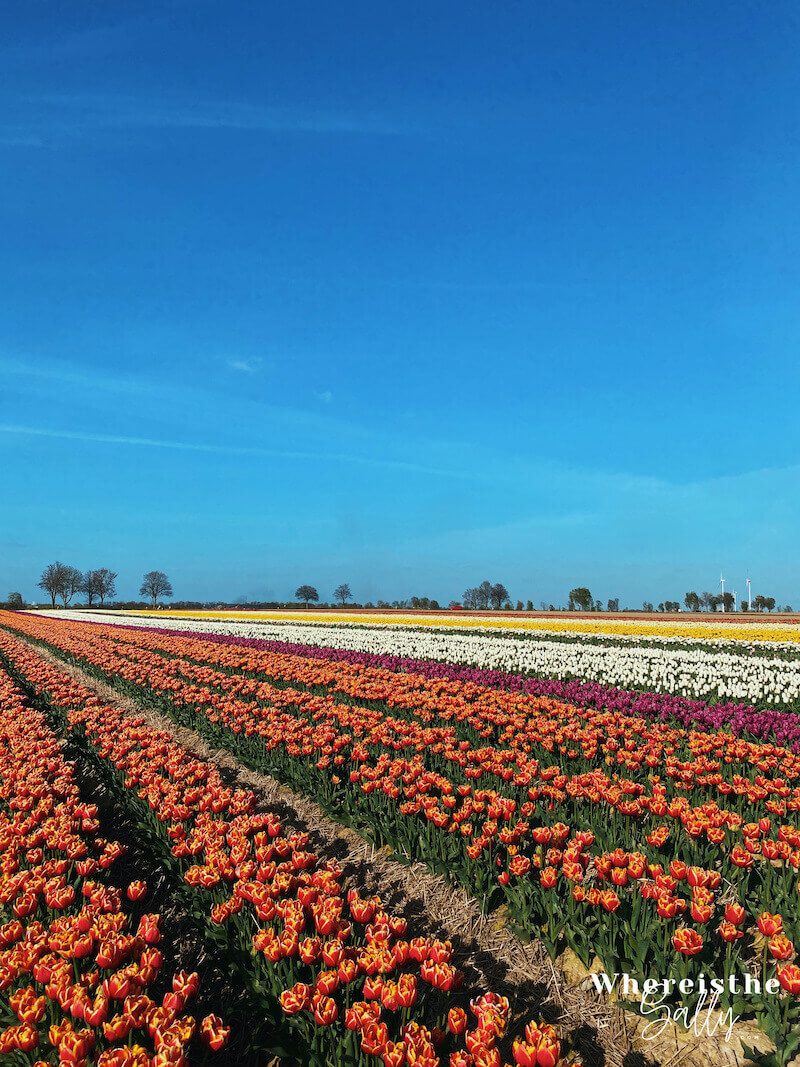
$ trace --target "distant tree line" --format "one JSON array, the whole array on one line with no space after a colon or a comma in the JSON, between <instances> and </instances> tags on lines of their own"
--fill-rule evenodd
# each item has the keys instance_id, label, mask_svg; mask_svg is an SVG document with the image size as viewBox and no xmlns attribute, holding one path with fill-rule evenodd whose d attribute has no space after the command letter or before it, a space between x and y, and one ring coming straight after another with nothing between
<instances>
[{"instance_id":1,"label":"distant tree line","mask_svg":"<svg viewBox=\"0 0 800 1067\"><path fill-rule=\"evenodd\" d=\"M513 608L507 588L503 583L485 580L480 585L465 591L461 601L450 601L448 608L466 608L472 610L512 610ZM378 599L376 603L354 604L351 606L382 609L441 610L441 603L435 598L414 595L408 598L391 601ZM295 601L302 603L307 607L312 603L320 604L320 597L316 587L309 584L302 584L295 591ZM344 582L333 591L333 601L344 607L352 597L350 586ZM525 605L521 600L516 600L516 611L534 611L533 601L529 599Z\"/></svg>"},{"instance_id":2,"label":"distant tree line","mask_svg":"<svg viewBox=\"0 0 800 1067\"><path fill-rule=\"evenodd\" d=\"M37 584L50 597L53 608L59 599L64 607L68 607L76 595L85 593L88 607L92 607L98 600L101 607L116 596L116 581L118 574L106 567L82 571L77 567L57 561L46 566ZM170 581L164 572L153 570L144 575L139 592L154 608L160 599L172 597L173 593Z\"/></svg>"},{"instance_id":3,"label":"distant tree line","mask_svg":"<svg viewBox=\"0 0 800 1067\"><path fill-rule=\"evenodd\" d=\"M735 607L735 599L732 593L728 592L718 594L706 591L701 594L691 590L684 595L684 604L687 610L694 613L702 611L717 612L722 606L726 612L734 611ZM772 612L776 607L775 597L758 595L752 601L753 610L759 612ZM742 600L739 605L739 610L747 612L749 608L747 601ZM784 610L789 611L793 609L787 604Z\"/></svg>"},{"instance_id":4,"label":"distant tree line","mask_svg":"<svg viewBox=\"0 0 800 1067\"><path fill-rule=\"evenodd\" d=\"M735 611L737 606L733 593L727 592L718 594L710 592L699 593L691 591L685 594L683 603L686 610L695 613L703 611L715 612L722 608L727 612ZM568 610L586 612L603 610L601 601L595 600L587 587L576 587L569 591ZM676 600L663 600L655 608L653 602L644 600L641 610L645 612L677 613L681 611L681 603ZM776 602L774 597L760 595L753 598L753 610L772 612L776 607ZM608 599L606 610L610 612L618 612L620 608L619 598ZM747 601L740 601L738 607L740 611L748 611ZM781 609L786 612L793 612L790 604ZM541 609L546 611L546 606L542 602ZM555 610L551 603L549 610ZM633 610L625 607L625 611Z\"/></svg>"},{"instance_id":5,"label":"distant tree line","mask_svg":"<svg viewBox=\"0 0 800 1067\"><path fill-rule=\"evenodd\" d=\"M298 600L304 603L308 607L311 602L318 603L320 598L316 587L309 584L303 584L296 589L295 596ZM348 583L341 583L333 592L333 599L343 607L354 598L350 587Z\"/></svg>"},{"instance_id":6,"label":"distant tree line","mask_svg":"<svg viewBox=\"0 0 800 1067\"><path fill-rule=\"evenodd\" d=\"M440 605L437 600L427 597L413 596L407 599L390 602L382 600L378 600L376 605L371 602L360 606L380 609L401 608L409 608L415 610L440 610ZM296 601L303 603L307 607L312 603L318 604L320 600L319 592L315 586L308 584L303 584L296 589L295 594ZM332 595L335 602L343 607L351 600L353 595L348 583L342 583L334 590Z\"/></svg>"},{"instance_id":7,"label":"distant tree line","mask_svg":"<svg viewBox=\"0 0 800 1067\"><path fill-rule=\"evenodd\" d=\"M117 573L105 567L82 571L76 567L56 561L45 568L37 584L50 598L53 608L58 600L66 609L77 595L84 594L89 608L97 603L102 607L115 598ZM465 590L460 601L451 601L447 607L481 611L514 609L505 583L485 580L478 585ZM354 601L350 585L344 581L332 591L332 601L340 607L391 609L441 610L438 600L425 596L417 596L391 601L381 600L360 604ZM688 591L684 596L683 605L688 612L716 612L721 608L729 612L737 608L734 595L729 592L721 593ZM605 610L600 600L595 599L587 586L576 586L568 592L568 610L584 612L620 612L619 597L607 599ZM171 581L163 571L152 570L144 575L139 592L154 609L161 600L173 598ZM186 610L208 608L232 608L246 606L256 609L290 607L292 602L270 601L251 601L242 597L232 603L185 601L175 602L174 607ZM328 603L320 604L320 594L315 586L304 582L294 591L295 603L303 603L307 609L312 603L328 608ZM679 601L664 600L655 607L651 601L644 601L641 610L648 612L676 613L682 609ZM773 612L776 608L775 597L759 595L752 600L752 609L757 612ZM11 592L4 606L12 610L22 609L26 605L20 592ZM518 598L515 610L533 612L535 606L530 598L525 604ZM565 610L541 601L540 611ZM143 603L131 601L117 607L140 608ZM739 611L748 611L747 601L739 601ZM790 604L778 611L793 612Z\"/></svg>"},{"instance_id":8,"label":"distant tree line","mask_svg":"<svg viewBox=\"0 0 800 1067\"><path fill-rule=\"evenodd\" d=\"M478 586L469 588L462 594L462 603L464 608L471 610L486 610L490 607L497 611L506 606L509 611L511 606L508 590L502 582L493 582L484 579Z\"/></svg>"},{"instance_id":9,"label":"distant tree line","mask_svg":"<svg viewBox=\"0 0 800 1067\"><path fill-rule=\"evenodd\" d=\"M757 595L753 600L753 610L759 612L763 611L772 612L776 607L776 602L774 597ZM791 605L786 605L783 610L786 611L792 611ZM742 608L747 609L746 601Z\"/></svg>"},{"instance_id":10,"label":"distant tree line","mask_svg":"<svg viewBox=\"0 0 800 1067\"><path fill-rule=\"evenodd\" d=\"M414 596L404 599L398 599L390 602L383 599L378 599L375 606L379 609L387 610L392 609L433 610L441 610L441 604L434 598Z\"/></svg>"},{"instance_id":11,"label":"distant tree line","mask_svg":"<svg viewBox=\"0 0 800 1067\"><path fill-rule=\"evenodd\" d=\"M45 568L37 585L51 597L51 605L55 608L56 600L60 598L65 608L76 594L85 593L89 607L98 599L101 605L116 595L116 584L117 573L105 567L84 572L73 566L56 561Z\"/></svg>"}]
</instances>

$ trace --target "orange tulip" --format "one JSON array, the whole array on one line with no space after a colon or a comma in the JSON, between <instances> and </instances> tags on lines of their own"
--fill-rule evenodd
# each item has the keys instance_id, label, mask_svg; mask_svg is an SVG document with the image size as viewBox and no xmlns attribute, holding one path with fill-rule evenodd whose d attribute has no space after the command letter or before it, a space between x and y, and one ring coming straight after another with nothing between
<instances>
[{"instance_id":1,"label":"orange tulip","mask_svg":"<svg viewBox=\"0 0 800 1067\"><path fill-rule=\"evenodd\" d=\"M692 956L697 954L702 950L704 942L702 937L694 929L683 927L676 931L672 938L672 943L675 949L680 953L687 956Z\"/></svg>"}]
</instances>

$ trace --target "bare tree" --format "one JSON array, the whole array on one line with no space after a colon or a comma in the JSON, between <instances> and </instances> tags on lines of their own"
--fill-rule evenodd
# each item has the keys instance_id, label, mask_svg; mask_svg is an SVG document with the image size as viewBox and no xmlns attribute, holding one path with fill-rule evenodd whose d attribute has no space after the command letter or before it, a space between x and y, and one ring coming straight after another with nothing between
<instances>
[{"instance_id":1,"label":"bare tree","mask_svg":"<svg viewBox=\"0 0 800 1067\"><path fill-rule=\"evenodd\" d=\"M94 598L99 596L98 580L97 576L98 572L95 570L91 570L84 573L81 591L85 593L87 597L87 603L90 608L92 606Z\"/></svg>"},{"instance_id":2,"label":"bare tree","mask_svg":"<svg viewBox=\"0 0 800 1067\"><path fill-rule=\"evenodd\" d=\"M81 592L86 593L89 607L91 607L95 597L99 598L101 606L104 602L105 598L114 596L116 592L115 585L117 573L111 571L107 568L100 568L88 571L84 576Z\"/></svg>"},{"instance_id":3,"label":"bare tree","mask_svg":"<svg viewBox=\"0 0 800 1067\"><path fill-rule=\"evenodd\" d=\"M307 584L299 586L295 593L295 597L299 600L302 601L308 606L310 602L319 602L319 594L315 587Z\"/></svg>"},{"instance_id":4,"label":"bare tree","mask_svg":"<svg viewBox=\"0 0 800 1067\"><path fill-rule=\"evenodd\" d=\"M56 597L61 595L65 582L65 574L67 567L59 561L48 565L43 572L37 586L48 593L51 599L51 603L53 608L55 607Z\"/></svg>"},{"instance_id":5,"label":"bare tree","mask_svg":"<svg viewBox=\"0 0 800 1067\"><path fill-rule=\"evenodd\" d=\"M102 607L106 598L113 598L116 594L116 588L115 584L118 574L105 567L95 571L97 586L97 592Z\"/></svg>"},{"instance_id":6,"label":"bare tree","mask_svg":"<svg viewBox=\"0 0 800 1067\"><path fill-rule=\"evenodd\" d=\"M61 589L59 591L64 607L67 607L74 595L82 590L84 579L82 572L77 568L73 566L64 566Z\"/></svg>"},{"instance_id":7,"label":"bare tree","mask_svg":"<svg viewBox=\"0 0 800 1067\"><path fill-rule=\"evenodd\" d=\"M347 600L352 598L352 594L348 583L342 583L334 590L333 597L340 602L343 607L346 604Z\"/></svg>"},{"instance_id":8,"label":"bare tree","mask_svg":"<svg viewBox=\"0 0 800 1067\"><path fill-rule=\"evenodd\" d=\"M152 608L156 608L159 597L171 597L173 594L172 586L166 574L160 571L150 571L145 574L139 591L140 595L146 597L151 600Z\"/></svg>"},{"instance_id":9,"label":"bare tree","mask_svg":"<svg viewBox=\"0 0 800 1067\"><path fill-rule=\"evenodd\" d=\"M492 585L490 589L490 599L492 606L495 610L499 610L510 597L506 588L502 583L499 582Z\"/></svg>"},{"instance_id":10,"label":"bare tree","mask_svg":"<svg viewBox=\"0 0 800 1067\"><path fill-rule=\"evenodd\" d=\"M493 587L490 581L484 579L476 589L476 606L478 610L487 610L492 598L492 591Z\"/></svg>"},{"instance_id":11,"label":"bare tree","mask_svg":"<svg viewBox=\"0 0 800 1067\"><path fill-rule=\"evenodd\" d=\"M8 594L7 607L11 610L20 610L24 608L24 601L21 592L12 592Z\"/></svg>"},{"instance_id":12,"label":"bare tree","mask_svg":"<svg viewBox=\"0 0 800 1067\"><path fill-rule=\"evenodd\" d=\"M464 608L468 610L478 610L479 606L480 594L478 588L474 587L470 587L463 593L462 600Z\"/></svg>"},{"instance_id":13,"label":"bare tree","mask_svg":"<svg viewBox=\"0 0 800 1067\"><path fill-rule=\"evenodd\" d=\"M62 600L64 607L68 605L74 595L82 589L84 579L82 573L73 566L63 564L59 561L46 567L37 585L50 595L53 608L58 595Z\"/></svg>"}]
</instances>

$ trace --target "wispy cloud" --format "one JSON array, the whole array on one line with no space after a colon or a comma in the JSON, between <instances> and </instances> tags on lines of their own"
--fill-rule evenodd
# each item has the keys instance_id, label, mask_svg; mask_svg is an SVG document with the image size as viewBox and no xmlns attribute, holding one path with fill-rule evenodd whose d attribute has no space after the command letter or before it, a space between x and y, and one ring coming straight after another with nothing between
<instances>
[{"instance_id":1,"label":"wispy cloud","mask_svg":"<svg viewBox=\"0 0 800 1067\"><path fill-rule=\"evenodd\" d=\"M33 358L23 359L12 357L0 356L0 373L20 379L33 379L34 381L59 383L73 386L133 395L142 394L152 395L154 383L118 375L111 376L105 375L94 368L84 367Z\"/></svg>"},{"instance_id":2,"label":"wispy cloud","mask_svg":"<svg viewBox=\"0 0 800 1067\"><path fill-rule=\"evenodd\" d=\"M244 358L228 359L226 362L227 367L236 372L246 374L253 374L258 371L262 363L261 358L255 357L253 358Z\"/></svg>"},{"instance_id":3,"label":"wispy cloud","mask_svg":"<svg viewBox=\"0 0 800 1067\"><path fill-rule=\"evenodd\" d=\"M663 509L676 505L672 493L689 494L696 505L707 491L724 489L726 498L738 499L755 485L775 484L779 493L786 479L800 480L800 464L790 463L769 468L744 468L729 474L688 479L661 478L593 465L589 456L584 464L564 463L542 457L493 455L483 447L478 454L466 440L443 441L414 434L417 456L435 455L433 463L403 463L402 459L371 460L370 464L480 482L486 480L511 486L547 484L569 485L575 494L612 492L630 499L655 501ZM219 392L192 381L168 381L151 377L133 378L74 363L0 355L0 375L25 387L37 404L62 383L92 396L98 393L119 397L122 404L146 397L150 406L168 411L172 425L180 414L186 416L185 430L191 434L198 410L221 404ZM408 436L376 431L373 427L338 418L330 389L312 394L318 405L298 408L265 402L254 396L237 397L231 410L253 425L269 426L272 433L309 440L309 435L348 442L353 451L334 457L331 453L285 452L280 454L300 458L338 458L362 463L357 453L384 449L396 455L408 452ZM171 444L139 437L126 439L125 443L210 451L218 450L221 446ZM239 454L277 454L254 451L245 446ZM247 373L243 368L230 368L243 375ZM240 361L249 365L254 361L248 358ZM5 417L13 416L8 408Z\"/></svg>"},{"instance_id":4,"label":"wispy cloud","mask_svg":"<svg viewBox=\"0 0 800 1067\"><path fill-rule=\"evenodd\" d=\"M92 396L101 393L119 397L123 404L145 396L151 408L169 409L171 422L181 412L194 423L197 410L213 407L217 412L222 401L219 391L205 384L202 378L170 379L153 376L132 377L107 371L103 368L34 357L5 356L0 353L0 376L13 380L16 386L34 398L50 395L64 385L79 391L79 395ZM313 430L341 435L347 433L365 440L370 436L367 430L357 424L344 424L309 403L307 409L266 402L252 395L246 395L235 399L236 413L241 416L248 410L253 418L268 419L275 430L284 433L292 429L306 433ZM247 373L238 368L236 373Z\"/></svg>"},{"instance_id":5,"label":"wispy cloud","mask_svg":"<svg viewBox=\"0 0 800 1067\"><path fill-rule=\"evenodd\" d=\"M269 134L292 133L323 135L398 136L414 132L411 128L381 116L368 113L351 114L324 107L293 107L236 100L200 99L189 97L59 93L33 96L14 100L8 110L14 117L13 123L0 124L0 142L8 144L44 145L105 130L184 130L233 131Z\"/></svg>"},{"instance_id":6,"label":"wispy cloud","mask_svg":"<svg viewBox=\"0 0 800 1067\"><path fill-rule=\"evenodd\" d=\"M13 424L0 424L0 433L11 435L107 444L137 446L195 452L204 452L228 454L250 454L254 450L241 447L179 441L135 436L62 430Z\"/></svg>"},{"instance_id":7,"label":"wispy cloud","mask_svg":"<svg viewBox=\"0 0 800 1067\"><path fill-rule=\"evenodd\" d=\"M305 461L316 463L335 462L460 480L472 478L469 473L461 470L440 468L405 461L343 453L269 449L258 446L192 442L156 438L66 430L15 424L1 423L0 434L91 443L173 450L185 452L259 458L266 458Z\"/></svg>"}]
</instances>

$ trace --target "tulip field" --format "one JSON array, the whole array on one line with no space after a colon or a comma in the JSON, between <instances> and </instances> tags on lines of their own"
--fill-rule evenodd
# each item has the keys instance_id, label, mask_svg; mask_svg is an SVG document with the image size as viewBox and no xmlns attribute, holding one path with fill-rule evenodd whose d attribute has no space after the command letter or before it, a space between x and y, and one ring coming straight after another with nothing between
<instances>
[{"instance_id":1,"label":"tulip field","mask_svg":"<svg viewBox=\"0 0 800 1067\"><path fill-rule=\"evenodd\" d=\"M520 942L544 944L557 974L569 957L589 971L676 981L665 996L665 1011L702 1008L701 978L720 980L719 1009L758 1027L770 1049L757 1062L788 1065L800 1050L800 896L800 633L785 625L729 624L710 628L563 626L525 630L410 617L399 625L318 619L143 616L75 612L0 614L0 1001L0 1062L11 1064L289 1063L547 1067L593 1061L562 1019L526 1014L510 995L478 984L459 967L450 941L345 879L336 859L315 853L308 836L183 743L189 737L313 801L325 815L406 864L417 864L457 886ZM736 1060L708 1051L707 1063L752 1062L741 1041ZM639 1062L660 1063L662 1052L642 1041Z\"/></svg>"}]
</instances>

